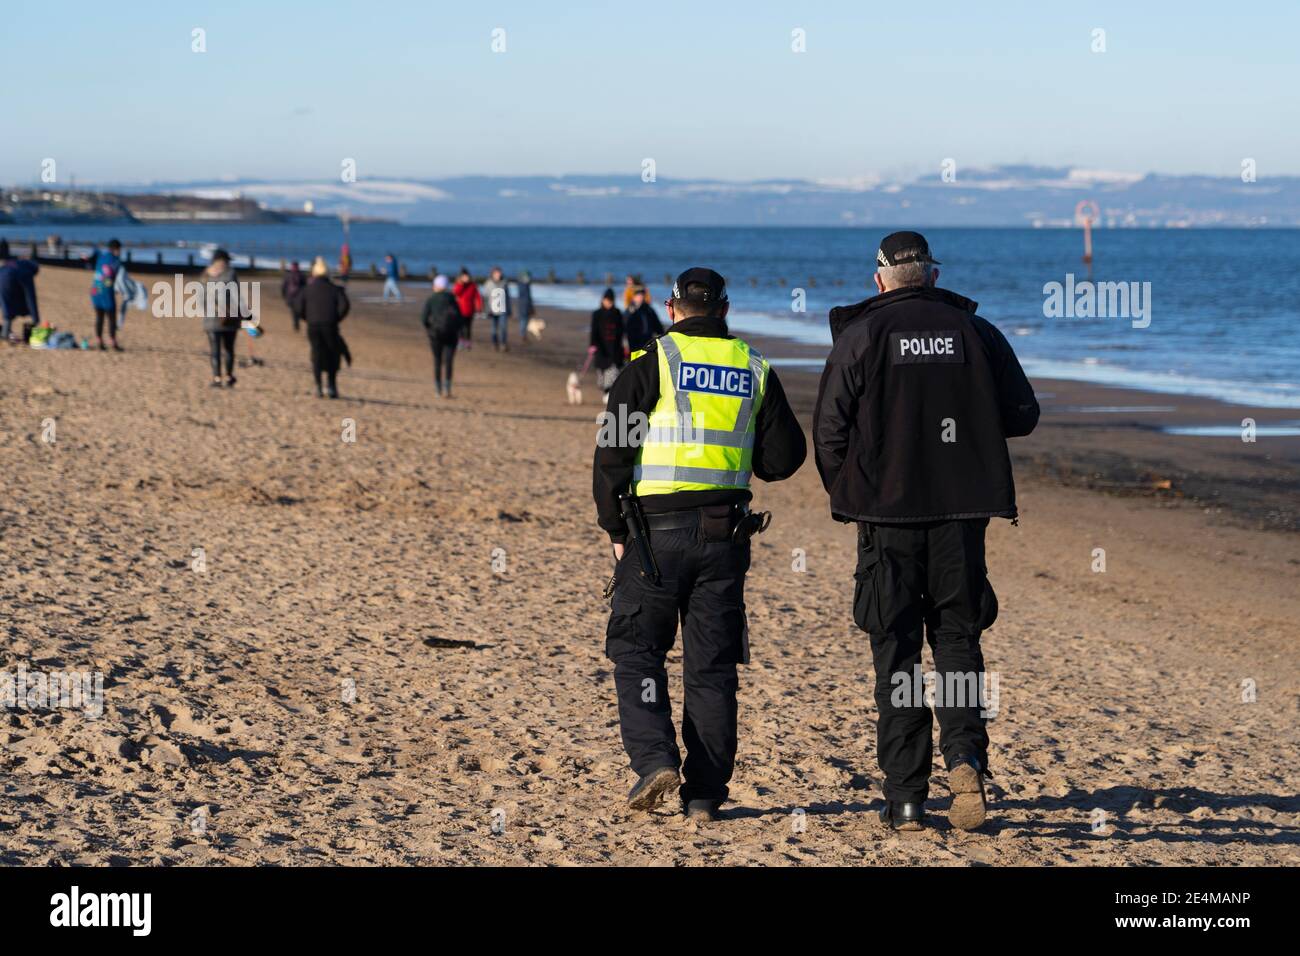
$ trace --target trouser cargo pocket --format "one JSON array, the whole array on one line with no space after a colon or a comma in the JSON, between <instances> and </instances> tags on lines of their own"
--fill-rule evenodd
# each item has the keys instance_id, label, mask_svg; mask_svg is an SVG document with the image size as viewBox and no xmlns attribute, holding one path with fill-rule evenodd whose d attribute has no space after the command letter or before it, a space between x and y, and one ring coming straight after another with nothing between
<instances>
[{"instance_id":1,"label":"trouser cargo pocket","mask_svg":"<svg viewBox=\"0 0 1300 956\"><path fill-rule=\"evenodd\" d=\"M620 596L616 592L612 604L611 615L607 624L605 653L608 659L615 661L642 648L638 641L638 620L641 610L641 602Z\"/></svg>"},{"instance_id":2,"label":"trouser cargo pocket","mask_svg":"<svg viewBox=\"0 0 1300 956\"><path fill-rule=\"evenodd\" d=\"M858 530L858 559L854 574L855 584L853 603L853 618L858 627L865 631L880 630L879 592L877 579L880 560L879 550L875 547L869 528L865 525L860 524Z\"/></svg>"},{"instance_id":3,"label":"trouser cargo pocket","mask_svg":"<svg viewBox=\"0 0 1300 956\"><path fill-rule=\"evenodd\" d=\"M989 628L996 621L999 610L999 603L995 591L985 575L984 586L980 601L978 630L982 631Z\"/></svg>"}]
</instances>

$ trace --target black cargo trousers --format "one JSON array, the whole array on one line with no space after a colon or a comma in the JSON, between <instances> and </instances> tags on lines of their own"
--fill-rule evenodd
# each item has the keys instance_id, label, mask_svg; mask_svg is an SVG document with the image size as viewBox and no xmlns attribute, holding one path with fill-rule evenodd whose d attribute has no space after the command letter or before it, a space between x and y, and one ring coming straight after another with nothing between
<instances>
[{"instance_id":1,"label":"black cargo trousers","mask_svg":"<svg viewBox=\"0 0 1300 956\"><path fill-rule=\"evenodd\" d=\"M651 532L651 542L662 579L658 587L642 576L634 542L629 542L619 566L607 631L606 656L613 662L622 738L633 771L642 776L661 767L681 768L684 780L680 793L683 803L693 800L725 801L737 751L737 665L748 662L748 640L744 601L744 580L750 564L750 543L707 542L698 528ZM667 687L666 656L673 645L680 620L683 640L683 682L682 739L688 756L682 764Z\"/></svg>"},{"instance_id":2,"label":"black cargo trousers","mask_svg":"<svg viewBox=\"0 0 1300 956\"><path fill-rule=\"evenodd\" d=\"M922 802L927 798L932 758L932 716L923 689L922 642L928 640L934 659L934 710L940 726L940 751L949 769L960 756L975 757L986 771L988 739L981 711L985 675L979 635L997 618L997 599L986 577L985 540L988 518L901 524L859 524L853 619L869 635L874 665L878 763L885 776L885 799L897 802Z\"/></svg>"}]
</instances>

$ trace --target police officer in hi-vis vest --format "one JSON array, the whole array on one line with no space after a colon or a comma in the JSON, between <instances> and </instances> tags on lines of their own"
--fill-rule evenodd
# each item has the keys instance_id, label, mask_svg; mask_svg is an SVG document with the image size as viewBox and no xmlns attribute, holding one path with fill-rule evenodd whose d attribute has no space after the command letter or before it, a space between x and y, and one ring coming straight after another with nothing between
<instances>
[{"instance_id":1,"label":"police officer in hi-vis vest","mask_svg":"<svg viewBox=\"0 0 1300 956\"><path fill-rule=\"evenodd\" d=\"M595 451L593 489L601 527L610 535L616 564L605 652L613 662L623 743L638 779L627 800L631 809L648 810L677 788L688 820L712 820L727 797L737 746L737 666L749 660L743 584L750 562L750 536L765 527L766 514L749 511L751 475L773 482L793 476L806 457L805 437L768 362L747 343L730 335L725 321L729 305L724 278L710 269L694 268L680 274L665 305L672 326L625 367L613 386ZM687 757L681 759L668 691L665 661L681 622L683 644L682 738Z\"/></svg>"}]
</instances>

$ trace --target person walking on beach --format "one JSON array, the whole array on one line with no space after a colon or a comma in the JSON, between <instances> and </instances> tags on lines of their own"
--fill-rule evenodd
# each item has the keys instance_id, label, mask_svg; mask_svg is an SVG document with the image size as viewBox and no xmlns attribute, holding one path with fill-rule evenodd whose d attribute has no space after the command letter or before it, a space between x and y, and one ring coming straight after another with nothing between
<instances>
[{"instance_id":1,"label":"person walking on beach","mask_svg":"<svg viewBox=\"0 0 1300 956\"><path fill-rule=\"evenodd\" d=\"M623 307L624 311L631 310L635 293L640 284L636 276L632 274L625 275L625 286L623 292Z\"/></svg>"},{"instance_id":2,"label":"person walking on beach","mask_svg":"<svg viewBox=\"0 0 1300 956\"><path fill-rule=\"evenodd\" d=\"M594 456L593 491L601 527L610 537L616 562L605 650L613 664L622 740L637 780L628 797L629 808L648 811L676 787L688 821L710 822L728 796L737 748L737 667L750 659L743 588L751 557L750 536L763 530L771 516L749 510L751 475L773 482L792 477L806 458L806 441L774 370L754 348L730 334L725 320L729 306L724 277L710 269L692 268L678 276L667 308L672 328L629 365L615 382ZM684 701L681 729L687 757L682 762L671 712L665 661L681 621ZM621 429L618 423L648 421L648 429Z\"/></svg>"},{"instance_id":3,"label":"person walking on beach","mask_svg":"<svg viewBox=\"0 0 1300 956\"><path fill-rule=\"evenodd\" d=\"M310 350L316 397L338 398L337 375L346 347L341 337L339 326L349 312L350 304L345 289L330 281L328 265L322 257L317 257L312 265L310 281L299 291L294 300L293 309L306 324ZM326 377L326 387L322 391L322 372Z\"/></svg>"},{"instance_id":4,"label":"person walking on beach","mask_svg":"<svg viewBox=\"0 0 1300 956\"><path fill-rule=\"evenodd\" d=\"M234 375L235 346L242 319L246 317L244 304L241 300L236 275L231 266L229 254L222 248L213 251L211 262L198 278L204 284L203 305L203 328L208 338L212 379L210 385L215 388L223 387L222 369L224 360L224 387L233 388L237 381Z\"/></svg>"},{"instance_id":5,"label":"person walking on beach","mask_svg":"<svg viewBox=\"0 0 1300 956\"><path fill-rule=\"evenodd\" d=\"M516 280L516 288L517 292L514 302L514 308L518 315L519 321L519 335L521 344L527 344L529 320L533 318L535 313L531 289L531 275L529 271L523 269Z\"/></svg>"},{"instance_id":6,"label":"person walking on beach","mask_svg":"<svg viewBox=\"0 0 1300 956\"><path fill-rule=\"evenodd\" d=\"M383 301L387 302L391 295L396 304L401 304L402 296L398 281L400 277L400 270L396 257L390 253L385 256L385 276L382 294Z\"/></svg>"},{"instance_id":7,"label":"person walking on beach","mask_svg":"<svg viewBox=\"0 0 1300 956\"><path fill-rule=\"evenodd\" d=\"M615 299L613 289L607 288L602 295L601 306L592 312L590 340L588 353L597 371L597 380L606 399L618 374L626 361L625 338L622 313L614 306Z\"/></svg>"},{"instance_id":8,"label":"person walking on beach","mask_svg":"<svg viewBox=\"0 0 1300 956\"><path fill-rule=\"evenodd\" d=\"M451 290L458 303L462 317L460 338L466 349L472 348L472 328L474 317L483 310L483 299L476 284L467 268L462 268Z\"/></svg>"},{"instance_id":9,"label":"person walking on beach","mask_svg":"<svg viewBox=\"0 0 1300 956\"><path fill-rule=\"evenodd\" d=\"M644 350L650 341L662 334L664 330L658 315L648 301L646 289L642 286L637 286L632 299L632 306L627 312L624 318L625 331L628 349L633 356Z\"/></svg>"},{"instance_id":10,"label":"person walking on beach","mask_svg":"<svg viewBox=\"0 0 1300 956\"><path fill-rule=\"evenodd\" d=\"M883 238L877 254L876 297L830 311L833 344L821 381L812 430L817 465L836 521L857 523L858 545L853 614L856 625L869 635L874 665L878 761L885 778L882 822L895 829L922 830L932 759L932 714L926 703L921 668L922 642L930 643L936 675L934 706L952 799L949 823L966 831L981 826L987 814L983 778L989 774L981 632L993 624L998 608L985 566L985 533L991 517L1017 519L1014 485L1006 438L1030 434L1040 416L1035 394L1008 342L994 326L976 314L977 303L936 286L939 270L923 235L899 231Z\"/></svg>"},{"instance_id":11,"label":"person walking on beach","mask_svg":"<svg viewBox=\"0 0 1300 956\"><path fill-rule=\"evenodd\" d=\"M498 351L507 351L508 322L511 315L511 298L509 292L509 285L500 267L493 267L489 277L483 288L483 296L486 303L486 309L492 324L492 341L494 349Z\"/></svg>"},{"instance_id":12,"label":"person walking on beach","mask_svg":"<svg viewBox=\"0 0 1300 956\"><path fill-rule=\"evenodd\" d=\"M93 250L89 257L93 274L93 281L90 296L95 318L95 336L99 350L105 350L104 333L106 328L113 351L123 351L116 337L116 306L115 287L117 274L122 266L120 258L121 244L117 239L111 239L107 245L107 251Z\"/></svg>"},{"instance_id":13,"label":"person walking on beach","mask_svg":"<svg viewBox=\"0 0 1300 956\"><path fill-rule=\"evenodd\" d=\"M8 241L0 237L0 311L3 317L3 326L0 337L14 344L21 343L24 339L13 332L12 323L15 318L30 317L30 325L34 327L41 324L35 282L35 278L40 266L33 260L12 258Z\"/></svg>"},{"instance_id":14,"label":"person walking on beach","mask_svg":"<svg viewBox=\"0 0 1300 956\"><path fill-rule=\"evenodd\" d=\"M281 298L290 309L294 332L299 331L300 317L292 308L292 302L304 285L306 280L300 268L299 262L295 260L291 263L288 271L283 278L281 288Z\"/></svg>"},{"instance_id":15,"label":"person walking on beach","mask_svg":"<svg viewBox=\"0 0 1300 956\"><path fill-rule=\"evenodd\" d=\"M462 320L460 309L455 297L448 290L448 278L444 275L437 275L433 281L433 294L425 301L421 320L428 336L433 357L436 393L438 397L451 397L453 366Z\"/></svg>"},{"instance_id":16,"label":"person walking on beach","mask_svg":"<svg viewBox=\"0 0 1300 956\"><path fill-rule=\"evenodd\" d=\"M345 242L341 246L338 266L339 278L341 283L346 285L349 277L352 264L352 257L349 243Z\"/></svg>"}]
</instances>

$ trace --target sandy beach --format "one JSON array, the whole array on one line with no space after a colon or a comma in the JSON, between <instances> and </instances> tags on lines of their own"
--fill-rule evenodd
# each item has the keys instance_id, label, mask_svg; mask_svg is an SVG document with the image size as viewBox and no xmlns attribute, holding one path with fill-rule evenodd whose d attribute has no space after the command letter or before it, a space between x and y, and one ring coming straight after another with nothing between
<instances>
[{"instance_id":1,"label":"sandy beach","mask_svg":"<svg viewBox=\"0 0 1300 956\"><path fill-rule=\"evenodd\" d=\"M0 461L10 489L0 507L7 638L0 669L102 671L105 712L7 710L0 759L0 864L616 864L1295 865L1300 862L1300 664L1295 653L1300 606L1294 441L1242 450L1238 439L1181 440L1088 407L1171 405L1190 422L1222 413L1205 405L1068 383L1041 383L1046 416L1038 434L1015 445L1022 520L989 528L989 568L1003 609L983 648L999 680L998 717L991 723L992 821L975 834L948 828L945 787L935 785L928 831L897 835L879 826L869 643L850 620L854 531L832 521L812 462L788 483L756 486L757 505L775 512L771 530L757 541L747 597L753 662L741 672L740 761L722 822L696 826L675 813L632 814L622 804L631 777L619 743L610 663L603 656L609 552L589 494L599 392L588 378L582 407L566 405L562 367L577 360L586 317L550 311L545 342L494 355L480 320L475 349L457 355L457 398L436 400L417 302L381 307L376 285L353 283L354 313L343 326L357 364L340 375L341 400L313 399L306 343L266 282L264 367L240 369L237 389L209 390L205 341L196 321L130 314L122 354L0 348ZM88 272L45 268L39 277L42 313L56 326L89 333ZM809 425L810 377L789 376L802 422ZM680 645L669 660L679 702Z\"/></svg>"}]
</instances>

